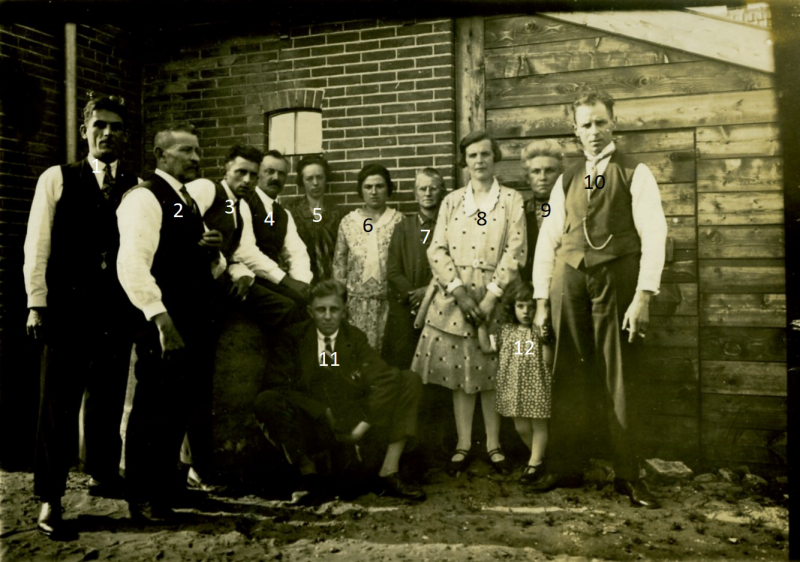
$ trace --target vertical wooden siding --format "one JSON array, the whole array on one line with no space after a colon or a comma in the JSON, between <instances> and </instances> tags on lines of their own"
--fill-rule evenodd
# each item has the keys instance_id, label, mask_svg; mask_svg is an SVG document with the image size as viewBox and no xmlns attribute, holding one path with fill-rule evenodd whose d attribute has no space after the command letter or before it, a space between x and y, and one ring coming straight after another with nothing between
<instances>
[{"instance_id":1,"label":"vertical wooden siding","mask_svg":"<svg viewBox=\"0 0 800 562\"><path fill-rule=\"evenodd\" d=\"M533 139L553 139L563 146L568 165L580 157L580 146L572 131L571 103L582 88L604 89L617 99L618 147L648 164L658 181L675 251L663 274L661 293L655 298L647 344L651 350L646 368L644 452L649 455L713 464L736 462L780 464L785 442L785 310L782 176L772 75L534 15L485 18L484 33L486 127L500 140L505 159L497 166L501 182L531 196L519 159L520 150Z\"/></svg>"}]
</instances>

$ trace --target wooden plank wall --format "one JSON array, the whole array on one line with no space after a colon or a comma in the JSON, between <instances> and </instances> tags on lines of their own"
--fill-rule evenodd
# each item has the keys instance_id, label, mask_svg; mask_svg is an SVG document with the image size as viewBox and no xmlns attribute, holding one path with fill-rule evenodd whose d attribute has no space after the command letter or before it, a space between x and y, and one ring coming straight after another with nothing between
<instances>
[{"instance_id":1,"label":"wooden plank wall","mask_svg":"<svg viewBox=\"0 0 800 562\"><path fill-rule=\"evenodd\" d=\"M500 141L505 159L497 167L501 182L531 196L518 158L522 148L533 139L549 138L562 144L568 163L580 157L580 146L572 131L571 103L582 88L603 89L615 97L620 149L646 162L658 181L675 251L663 274L661 292L653 305L644 403L646 410L643 448L647 455L718 465L743 463L777 466L785 462L786 397L785 316L782 168L773 80L771 75L536 15L485 18L484 29L486 126Z\"/></svg>"}]
</instances>

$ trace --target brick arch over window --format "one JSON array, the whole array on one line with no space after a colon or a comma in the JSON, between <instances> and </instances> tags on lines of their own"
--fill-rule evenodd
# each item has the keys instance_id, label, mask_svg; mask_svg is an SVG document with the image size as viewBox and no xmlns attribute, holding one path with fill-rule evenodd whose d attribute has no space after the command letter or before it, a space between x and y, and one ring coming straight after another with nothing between
<instances>
[{"instance_id":1,"label":"brick arch over window","mask_svg":"<svg viewBox=\"0 0 800 562\"><path fill-rule=\"evenodd\" d=\"M320 89L289 89L262 95L262 104L263 112L268 115L275 112L290 109L314 109L321 110L324 94L324 90Z\"/></svg>"}]
</instances>

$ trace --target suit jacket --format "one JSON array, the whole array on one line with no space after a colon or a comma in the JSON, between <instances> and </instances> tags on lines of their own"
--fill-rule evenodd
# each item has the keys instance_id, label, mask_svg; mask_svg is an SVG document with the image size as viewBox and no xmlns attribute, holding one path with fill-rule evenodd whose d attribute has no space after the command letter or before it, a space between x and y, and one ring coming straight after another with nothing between
<instances>
[{"instance_id":1,"label":"suit jacket","mask_svg":"<svg viewBox=\"0 0 800 562\"><path fill-rule=\"evenodd\" d=\"M364 421L373 426L389 426L391 419L395 398L400 388L401 372L385 363L377 352L370 347L366 335L359 329L346 323L341 326L335 344L336 361L339 366L320 366L316 327L312 320L296 326L291 332L294 337L297 369L291 394L295 403L315 419L323 417L326 409L330 407L336 422L335 432L340 433L350 432L359 422Z\"/></svg>"}]
</instances>

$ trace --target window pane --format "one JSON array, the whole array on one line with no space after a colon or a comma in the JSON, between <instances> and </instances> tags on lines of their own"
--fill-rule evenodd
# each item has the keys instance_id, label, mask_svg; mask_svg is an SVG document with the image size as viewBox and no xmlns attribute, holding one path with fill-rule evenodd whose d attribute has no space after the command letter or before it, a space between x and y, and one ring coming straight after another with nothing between
<instances>
[{"instance_id":1,"label":"window pane","mask_svg":"<svg viewBox=\"0 0 800 562\"><path fill-rule=\"evenodd\" d=\"M269 150L278 150L284 154L296 154L294 141L295 137L295 114L291 112L275 115L270 117L269 126Z\"/></svg>"},{"instance_id":2,"label":"window pane","mask_svg":"<svg viewBox=\"0 0 800 562\"><path fill-rule=\"evenodd\" d=\"M322 153L322 115L318 112L302 111L297 113L296 140L296 154Z\"/></svg>"}]
</instances>

